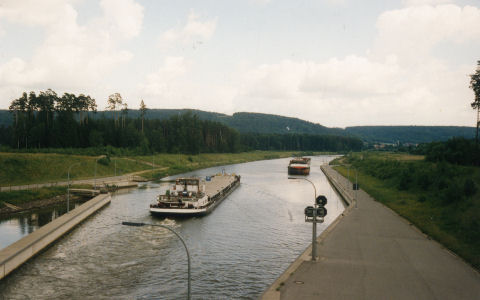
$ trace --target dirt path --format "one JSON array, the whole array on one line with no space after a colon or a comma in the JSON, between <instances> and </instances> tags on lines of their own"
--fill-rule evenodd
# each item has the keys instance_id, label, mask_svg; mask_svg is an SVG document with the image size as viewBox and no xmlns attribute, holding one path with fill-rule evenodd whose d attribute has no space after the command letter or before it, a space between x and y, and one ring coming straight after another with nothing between
<instances>
[{"instance_id":1,"label":"dirt path","mask_svg":"<svg viewBox=\"0 0 480 300\"><path fill-rule=\"evenodd\" d=\"M71 180L70 185L78 184L82 184L101 185L105 182L126 181L131 181L133 178L133 176L138 176L145 173L153 171L160 171L167 170L169 167L161 167L153 169L138 171L117 176L113 176L93 178L76 180ZM61 181L59 182L52 182L33 184L12 186L0 187L0 192L36 189L44 187L63 186L67 186L69 181Z\"/></svg>"}]
</instances>

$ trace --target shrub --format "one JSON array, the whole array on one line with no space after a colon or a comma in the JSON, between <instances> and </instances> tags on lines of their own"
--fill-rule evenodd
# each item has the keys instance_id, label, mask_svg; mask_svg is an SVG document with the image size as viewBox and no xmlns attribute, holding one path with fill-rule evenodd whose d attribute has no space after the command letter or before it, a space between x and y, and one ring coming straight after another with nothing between
<instances>
[{"instance_id":1,"label":"shrub","mask_svg":"<svg viewBox=\"0 0 480 300\"><path fill-rule=\"evenodd\" d=\"M468 197L471 196L472 196L476 193L477 189L475 182L470 178L467 178L464 183L463 187L464 195Z\"/></svg>"},{"instance_id":2,"label":"shrub","mask_svg":"<svg viewBox=\"0 0 480 300\"><path fill-rule=\"evenodd\" d=\"M109 156L105 156L107 157L103 157L99 159L98 158L98 163L102 165L107 166L110 164L110 160Z\"/></svg>"},{"instance_id":3,"label":"shrub","mask_svg":"<svg viewBox=\"0 0 480 300\"><path fill-rule=\"evenodd\" d=\"M463 199L464 194L462 189L460 188L458 183L454 181L453 180L443 192L442 195L443 200L442 198L444 204L453 204L459 202Z\"/></svg>"}]
</instances>

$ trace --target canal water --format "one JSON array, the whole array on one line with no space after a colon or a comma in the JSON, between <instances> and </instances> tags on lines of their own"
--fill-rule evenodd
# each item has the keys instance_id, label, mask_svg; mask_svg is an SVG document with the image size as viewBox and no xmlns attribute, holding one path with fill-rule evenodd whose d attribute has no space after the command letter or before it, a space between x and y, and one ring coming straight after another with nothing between
<instances>
[{"instance_id":1,"label":"canal water","mask_svg":"<svg viewBox=\"0 0 480 300\"><path fill-rule=\"evenodd\" d=\"M29 234L44 225L59 217L67 212L67 203L62 204L59 204L46 208L39 209L18 213L12 216L4 217L0 217L0 250ZM80 205L86 201L75 201L71 200L70 205L70 210Z\"/></svg>"},{"instance_id":2,"label":"canal water","mask_svg":"<svg viewBox=\"0 0 480 300\"><path fill-rule=\"evenodd\" d=\"M170 183L148 183L138 189L118 193L113 196L111 204L97 213L45 251L22 266L0 282L0 299L181 299L187 296L187 262L184 247L175 235L160 227L129 227L121 225L122 221L146 222L171 226L185 239L192 259L192 299L256 299L311 243L312 223L305 223L303 211L306 205L313 205L314 191L309 181L288 179L287 171L288 159L277 159L211 168L193 172L186 175L207 176L224 171L241 175L241 185L208 216L185 219L157 218L150 216L148 208L158 194L164 192ZM318 194L323 194L328 198L326 222L318 225L318 235L345 209L336 193L332 190L320 169L321 164L334 158L329 156L312 157L311 173L307 178L315 183ZM17 230L24 230L20 224Z\"/></svg>"}]
</instances>

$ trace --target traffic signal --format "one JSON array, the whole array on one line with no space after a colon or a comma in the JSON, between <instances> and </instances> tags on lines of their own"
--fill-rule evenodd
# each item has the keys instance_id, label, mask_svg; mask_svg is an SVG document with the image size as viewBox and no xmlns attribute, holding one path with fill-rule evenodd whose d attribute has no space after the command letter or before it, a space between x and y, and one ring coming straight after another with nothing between
<instances>
[{"instance_id":1,"label":"traffic signal","mask_svg":"<svg viewBox=\"0 0 480 300\"><path fill-rule=\"evenodd\" d=\"M313 216L314 209L313 206L307 206L304 211L305 215L308 217L312 218Z\"/></svg>"},{"instance_id":2,"label":"traffic signal","mask_svg":"<svg viewBox=\"0 0 480 300\"><path fill-rule=\"evenodd\" d=\"M323 195L319 195L316 199L316 203L317 205L322 207L326 205L327 203L327 198Z\"/></svg>"},{"instance_id":3,"label":"traffic signal","mask_svg":"<svg viewBox=\"0 0 480 300\"><path fill-rule=\"evenodd\" d=\"M326 208L322 206L323 207L318 207L316 210L316 216L319 217L323 218L324 217L327 215L327 210Z\"/></svg>"}]
</instances>

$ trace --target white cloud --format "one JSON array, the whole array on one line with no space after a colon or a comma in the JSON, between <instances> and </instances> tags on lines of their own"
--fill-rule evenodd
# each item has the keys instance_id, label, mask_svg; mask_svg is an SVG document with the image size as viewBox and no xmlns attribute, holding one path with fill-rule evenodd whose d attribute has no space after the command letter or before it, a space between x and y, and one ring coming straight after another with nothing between
<instances>
[{"instance_id":1,"label":"white cloud","mask_svg":"<svg viewBox=\"0 0 480 300\"><path fill-rule=\"evenodd\" d=\"M141 31L143 16L143 7L133 0L103 0L99 3L105 12L104 19L111 31L116 31L127 38L131 38L137 36Z\"/></svg>"},{"instance_id":2,"label":"white cloud","mask_svg":"<svg viewBox=\"0 0 480 300\"><path fill-rule=\"evenodd\" d=\"M335 57L321 61L284 60L274 63L245 67L234 76L230 87L223 86L223 95L213 92L206 96L206 91L218 91L218 87L199 86L187 80L186 72L172 80L167 80L173 72L165 72L167 64L157 72L148 77L144 88L161 101L161 107L177 107L183 105L217 111L253 111L298 117L329 126L373 125L450 124L459 124L460 120L468 120L470 116L469 104L459 105L459 99L469 99L468 79L466 75L470 70L464 66L452 66L433 56L433 50L440 44L459 43L466 46L480 38L480 10L470 6L463 7L435 2L436 6L416 5L382 13L377 20L378 33L372 51L367 55L349 55L345 57ZM203 98L215 103L209 107L204 103Z\"/></svg>"},{"instance_id":3,"label":"white cloud","mask_svg":"<svg viewBox=\"0 0 480 300\"><path fill-rule=\"evenodd\" d=\"M453 0L404 0L403 3L407 6L413 6L432 5L436 5L449 3L453 3Z\"/></svg>"},{"instance_id":4,"label":"white cloud","mask_svg":"<svg viewBox=\"0 0 480 300\"><path fill-rule=\"evenodd\" d=\"M250 4L251 3L258 5L266 5L272 2L272 0L250 0Z\"/></svg>"},{"instance_id":5,"label":"white cloud","mask_svg":"<svg viewBox=\"0 0 480 300\"><path fill-rule=\"evenodd\" d=\"M230 86L222 85L208 82L206 83L201 83L193 81L188 77L192 72L193 65L182 57L166 57L161 67L155 72L148 74L145 78L144 82L138 85L138 93L141 98L146 100L152 107L173 108L193 108L219 112L232 112L232 99L236 93L236 89Z\"/></svg>"},{"instance_id":6,"label":"white cloud","mask_svg":"<svg viewBox=\"0 0 480 300\"><path fill-rule=\"evenodd\" d=\"M464 43L472 41L480 41L480 9L470 6L460 7L455 5L447 4L446 5L430 6L414 6L385 12L380 15L377 21L378 34L372 54L378 57L394 54L405 62L416 63L422 62L426 57L430 56L432 49L440 43L445 42Z\"/></svg>"},{"instance_id":7,"label":"white cloud","mask_svg":"<svg viewBox=\"0 0 480 300\"><path fill-rule=\"evenodd\" d=\"M331 5L340 5L342 6L346 4L347 0L323 0L327 3Z\"/></svg>"},{"instance_id":8,"label":"white cloud","mask_svg":"<svg viewBox=\"0 0 480 300\"><path fill-rule=\"evenodd\" d=\"M6 63L0 66L0 77L2 85L25 86L25 85L36 84L42 82L45 75L44 69L34 68L30 68L25 61L19 58L14 58Z\"/></svg>"},{"instance_id":9,"label":"white cloud","mask_svg":"<svg viewBox=\"0 0 480 300\"><path fill-rule=\"evenodd\" d=\"M166 57L164 63L165 64L156 71L156 72L148 74L146 77L145 83L140 84L139 88L147 95L151 95L165 97L170 97L174 96L171 91L177 89L177 80L181 78L181 76L185 74L188 68L186 61L183 57Z\"/></svg>"},{"instance_id":10,"label":"white cloud","mask_svg":"<svg viewBox=\"0 0 480 300\"><path fill-rule=\"evenodd\" d=\"M13 0L3 0L0 6L0 20L5 19L11 22L29 25L38 25L43 26L55 24L64 18L64 13L69 14L73 9L71 3L75 1L53 0L42 0L44 1L28 0L21 1Z\"/></svg>"},{"instance_id":11,"label":"white cloud","mask_svg":"<svg viewBox=\"0 0 480 300\"><path fill-rule=\"evenodd\" d=\"M199 15L192 11L188 16L187 23L183 27L179 28L173 28L168 30L162 34L160 41L160 46L170 46L176 44L186 45L185 44L202 42L210 39L213 35L215 31L217 22L217 18L201 21Z\"/></svg>"},{"instance_id":12,"label":"white cloud","mask_svg":"<svg viewBox=\"0 0 480 300\"><path fill-rule=\"evenodd\" d=\"M13 58L0 66L0 91L3 95L2 99L11 99L18 96L7 94L14 90L34 90L50 88L65 90L80 88L84 91L90 87L94 87L98 82L102 78L115 67L130 60L134 54L119 48L120 43L139 34L143 17L143 8L131 0L113 1L105 0L100 3L104 14L96 19L91 18L85 25L80 25L77 21L78 14L71 1L47 0L49 1L9 1L4 5L0 7L0 20L27 25L41 26L44 30L45 39L34 51L33 56L29 59Z\"/></svg>"}]
</instances>

